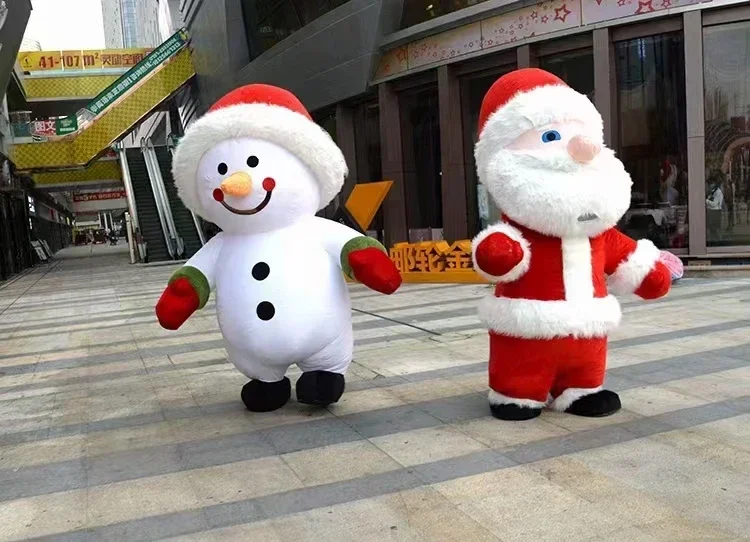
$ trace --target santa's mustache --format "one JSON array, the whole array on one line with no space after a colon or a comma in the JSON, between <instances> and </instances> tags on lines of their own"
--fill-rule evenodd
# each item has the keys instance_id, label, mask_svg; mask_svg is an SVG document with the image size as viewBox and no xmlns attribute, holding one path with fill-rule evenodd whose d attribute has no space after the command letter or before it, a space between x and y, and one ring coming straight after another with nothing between
<instances>
[{"instance_id":1,"label":"santa's mustache","mask_svg":"<svg viewBox=\"0 0 750 542\"><path fill-rule=\"evenodd\" d=\"M535 151L502 151L497 153L495 161L498 170L511 173L513 169L519 168L537 170L543 170L547 173L610 173L625 172L622 164L616 157L612 150L605 148L590 162L582 163L575 160L565 151L552 154L543 150Z\"/></svg>"}]
</instances>

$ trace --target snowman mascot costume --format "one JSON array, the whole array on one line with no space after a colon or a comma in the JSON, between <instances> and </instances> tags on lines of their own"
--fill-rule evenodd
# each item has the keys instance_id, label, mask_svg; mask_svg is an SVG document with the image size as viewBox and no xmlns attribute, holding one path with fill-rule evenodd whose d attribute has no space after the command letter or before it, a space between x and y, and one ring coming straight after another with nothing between
<instances>
[{"instance_id":1,"label":"snowman mascot costume","mask_svg":"<svg viewBox=\"0 0 750 542\"><path fill-rule=\"evenodd\" d=\"M476 271L496 285L493 293L480 303L480 316L490 333L489 378L489 399L492 415L503 420L522 420L537 417L545 406L580 416L598 417L615 413L621 406L617 393L602 389L605 373L608 332L618 325L621 314L618 300L610 294L634 294L648 300L666 295L670 286L670 272L660 260L660 252L649 240L634 241L614 228L630 205L631 178L613 152L603 145L603 120L591 102L554 75L538 69L521 69L496 80L482 102L475 155L479 177L501 212L501 221L486 228L473 240L473 260Z\"/></svg>"},{"instance_id":2,"label":"snowman mascot costume","mask_svg":"<svg viewBox=\"0 0 750 542\"><path fill-rule=\"evenodd\" d=\"M297 400L305 404L326 405L336 402L344 391L344 374L352 359L353 341L350 300L342 271L374 290L390 295L401 285L401 276L381 244L339 223L314 216L341 190L347 171L344 156L328 134L314 122L300 101L286 90L257 83L236 89L222 98L200 119L189 127L176 150L172 172L182 200L188 208L223 229L172 276L155 309L161 326L177 330L194 311L203 307L214 287L219 325L226 342L229 359L250 381L243 387L241 397L248 410L260 412L281 408L291 396L291 383L284 373L294 363L304 371L296 383Z\"/></svg>"}]
</instances>

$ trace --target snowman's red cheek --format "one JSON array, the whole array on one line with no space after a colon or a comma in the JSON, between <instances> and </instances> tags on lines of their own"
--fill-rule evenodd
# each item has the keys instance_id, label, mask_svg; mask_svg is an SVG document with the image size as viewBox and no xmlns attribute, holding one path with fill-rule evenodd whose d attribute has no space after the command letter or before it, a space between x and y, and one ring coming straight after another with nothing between
<instances>
[{"instance_id":1,"label":"snowman's red cheek","mask_svg":"<svg viewBox=\"0 0 750 542\"><path fill-rule=\"evenodd\" d=\"M221 202L224 200L224 195L223 191L219 188L218 188L213 191L213 197L216 201Z\"/></svg>"},{"instance_id":2,"label":"snowman's red cheek","mask_svg":"<svg viewBox=\"0 0 750 542\"><path fill-rule=\"evenodd\" d=\"M264 190L268 192L273 191L276 185L275 179L268 177L266 178L265 178L262 184Z\"/></svg>"}]
</instances>

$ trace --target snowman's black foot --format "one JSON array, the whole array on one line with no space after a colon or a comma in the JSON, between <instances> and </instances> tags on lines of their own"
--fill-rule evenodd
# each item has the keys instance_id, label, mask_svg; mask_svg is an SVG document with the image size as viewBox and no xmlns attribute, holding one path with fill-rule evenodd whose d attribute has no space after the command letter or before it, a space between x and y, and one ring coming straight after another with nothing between
<instances>
[{"instance_id":1,"label":"snowman's black foot","mask_svg":"<svg viewBox=\"0 0 750 542\"><path fill-rule=\"evenodd\" d=\"M602 390L595 393L581 397L572 403L564 412L585 417L604 417L616 413L621 407L621 402L617 393L609 390Z\"/></svg>"},{"instance_id":2,"label":"snowman's black foot","mask_svg":"<svg viewBox=\"0 0 750 542\"><path fill-rule=\"evenodd\" d=\"M285 377L281 380L276 382L264 382L257 380L252 380L243 386L241 394L241 398L247 409L253 412L267 412L277 410L286 404L291 395L291 384L289 378Z\"/></svg>"},{"instance_id":3,"label":"snowman's black foot","mask_svg":"<svg viewBox=\"0 0 750 542\"><path fill-rule=\"evenodd\" d=\"M297 381L296 388L297 399L299 403L324 406L337 402L343 394L345 383L345 379L343 375L326 371L311 371L309 372L304 372Z\"/></svg>"}]
</instances>

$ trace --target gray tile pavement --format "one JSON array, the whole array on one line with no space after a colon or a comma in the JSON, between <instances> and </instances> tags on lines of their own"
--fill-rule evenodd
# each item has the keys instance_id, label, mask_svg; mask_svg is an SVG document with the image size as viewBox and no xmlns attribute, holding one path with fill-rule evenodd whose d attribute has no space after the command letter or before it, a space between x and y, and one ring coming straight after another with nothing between
<instances>
[{"instance_id":1,"label":"gray tile pavement","mask_svg":"<svg viewBox=\"0 0 750 542\"><path fill-rule=\"evenodd\" d=\"M0 288L0 539L70 540L261 540L466 540L546 539L571 529L591 539L629 538L639 540L742 539L750 524L731 515L750 500L750 436L750 354L750 314L741 299L750 288L750 279L684 280L667 299L648 304L623 298L624 324L612 337L607 385L621 394L625 410L609 418L590 420L549 412L534 421L512 424L489 417L486 399L486 336L478 326L473 307L488 288L475 285L408 285L389 298L352 285L356 349L345 395L339 403L321 411L291 402L279 412L249 414L238 400L243 378L227 363L212 307L175 334L160 329L153 319L153 306L173 267L130 267L122 254L67 258L63 257ZM673 482L668 492L652 475L671 458L670 477L720 480L726 489L695 494L690 485ZM508 515L543 514L533 521L496 521Z\"/></svg>"}]
</instances>

